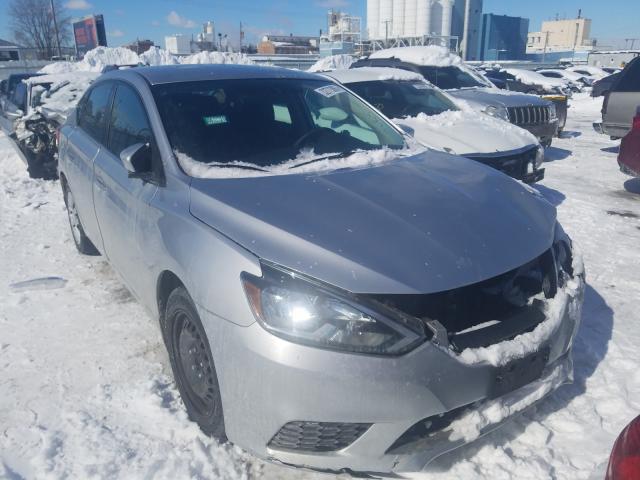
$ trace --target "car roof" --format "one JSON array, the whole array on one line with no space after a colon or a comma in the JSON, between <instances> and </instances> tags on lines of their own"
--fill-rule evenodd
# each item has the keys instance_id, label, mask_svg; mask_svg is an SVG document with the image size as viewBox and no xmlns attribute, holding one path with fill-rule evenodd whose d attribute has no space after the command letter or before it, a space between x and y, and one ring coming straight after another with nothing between
<instances>
[{"instance_id":1,"label":"car roof","mask_svg":"<svg viewBox=\"0 0 640 480\"><path fill-rule=\"evenodd\" d=\"M419 74L409 71L400 69L384 67L359 67L361 68L335 70L322 73L333 78L344 84L371 81L395 80L412 81L424 81L423 77Z\"/></svg>"},{"instance_id":2,"label":"car roof","mask_svg":"<svg viewBox=\"0 0 640 480\"><path fill-rule=\"evenodd\" d=\"M216 80L252 79L274 79L278 78L293 79L323 79L323 76L300 71L276 67L248 65L224 64L202 64L188 65L171 65L147 67L136 67L110 71L104 74L101 79L126 79L135 76L142 77L151 85L197 81Z\"/></svg>"}]
</instances>

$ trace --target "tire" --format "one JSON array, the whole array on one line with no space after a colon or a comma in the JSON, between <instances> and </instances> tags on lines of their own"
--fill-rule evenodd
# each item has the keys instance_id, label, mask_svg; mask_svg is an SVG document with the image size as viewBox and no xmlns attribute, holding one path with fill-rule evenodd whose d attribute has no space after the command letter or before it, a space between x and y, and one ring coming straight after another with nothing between
<instances>
[{"instance_id":1,"label":"tire","mask_svg":"<svg viewBox=\"0 0 640 480\"><path fill-rule=\"evenodd\" d=\"M82 254L92 256L100 256L99 252L91 241L86 235L78 215L74 197L66 183L67 182L62 182L63 188L64 199L67 210L70 228L73 240L78 251Z\"/></svg>"},{"instance_id":2,"label":"tire","mask_svg":"<svg viewBox=\"0 0 640 480\"><path fill-rule=\"evenodd\" d=\"M175 380L190 419L195 422L205 434L214 438L222 443L226 442L226 438L222 405L218 380L208 340L193 301L184 287L178 287L169 295L162 324L163 334Z\"/></svg>"}]
</instances>

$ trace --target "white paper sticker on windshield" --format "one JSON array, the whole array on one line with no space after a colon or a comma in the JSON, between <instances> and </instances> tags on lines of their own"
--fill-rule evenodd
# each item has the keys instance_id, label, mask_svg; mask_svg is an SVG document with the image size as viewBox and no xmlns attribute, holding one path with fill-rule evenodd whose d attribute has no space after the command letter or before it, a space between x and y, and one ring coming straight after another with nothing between
<instances>
[{"instance_id":1,"label":"white paper sticker on windshield","mask_svg":"<svg viewBox=\"0 0 640 480\"><path fill-rule=\"evenodd\" d=\"M412 84L415 89L421 90L425 90L430 88L431 87L427 84L422 82L417 82Z\"/></svg>"},{"instance_id":2,"label":"white paper sticker on windshield","mask_svg":"<svg viewBox=\"0 0 640 480\"><path fill-rule=\"evenodd\" d=\"M343 93L344 91L340 86L336 85L328 85L315 89L316 92L328 98L330 98L340 93Z\"/></svg>"}]
</instances>

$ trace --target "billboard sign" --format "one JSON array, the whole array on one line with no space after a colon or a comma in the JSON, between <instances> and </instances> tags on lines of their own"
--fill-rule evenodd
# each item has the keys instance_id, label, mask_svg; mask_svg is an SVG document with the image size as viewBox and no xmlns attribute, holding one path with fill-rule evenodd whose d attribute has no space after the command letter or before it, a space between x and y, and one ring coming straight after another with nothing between
<instances>
[{"instance_id":1,"label":"billboard sign","mask_svg":"<svg viewBox=\"0 0 640 480\"><path fill-rule=\"evenodd\" d=\"M104 23L102 15L88 17L73 23L73 29L77 55L80 58L84 56L88 51L100 46L106 46L106 37L104 33Z\"/></svg>"}]
</instances>

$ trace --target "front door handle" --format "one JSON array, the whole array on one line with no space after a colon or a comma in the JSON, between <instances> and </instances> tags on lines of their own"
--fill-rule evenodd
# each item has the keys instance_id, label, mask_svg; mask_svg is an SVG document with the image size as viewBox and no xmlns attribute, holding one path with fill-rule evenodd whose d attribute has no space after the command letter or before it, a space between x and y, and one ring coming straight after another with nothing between
<instances>
[{"instance_id":1,"label":"front door handle","mask_svg":"<svg viewBox=\"0 0 640 480\"><path fill-rule=\"evenodd\" d=\"M104 189L106 189L107 186L104 180L101 176L96 175L95 177L95 181L99 188Z\"/></svg>"}]
</instances>

